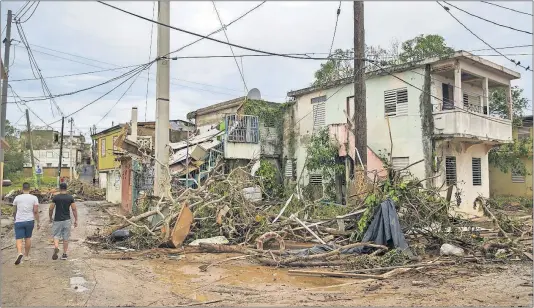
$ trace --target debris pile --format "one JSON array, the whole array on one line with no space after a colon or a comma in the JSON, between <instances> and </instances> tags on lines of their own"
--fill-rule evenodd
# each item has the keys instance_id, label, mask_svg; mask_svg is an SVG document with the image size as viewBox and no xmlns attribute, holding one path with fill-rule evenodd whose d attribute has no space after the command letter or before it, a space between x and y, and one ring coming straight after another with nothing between
<instances>
[{"instance_id":1,"label":"debris pile","mask_svg":"<svg viewBox=\"0 0 534 308\"><path fill-rule=\"evenodd\" d=\"M72 180L68 185L67 189L68 193L72 194L76 201L101 201L105 200L105 190L94 186L91 184L78 180ZM31 190L30 193L36 196L41 204L50 202L54 195L58 193L58 189L56 188L42 187L44 188ZM4 200L10 203L12 203L15 197L22 194L22 190L12 190L4 196Z\"/></svg>"},{"instance_id":2,"label":"debris pile","mask_svg":"<svg viewBox=\"0 0 534 308\"><path fill-rule=\"evenodd\" d=\"M403 266L428 254L440 255L471 261L481 261L485 259L525 258L525 239L532 236L532 232L503 213L492 213L486 199L479 202L484 214L493 219L497 236L492 238L486 235L493 230L476 227L474 222L452 214L454 205L441 195L441 188L424 188L423 181L415 179L405 170L396 171L387 165L387 177L381 178L376 176L363 195L352 204L344 205L330 204L319 201L311 202L294 193L281 200L269 198L259 200L250 196L250 188L259 188L264 196L270 195L264 189L261 178L251 175L252 164L225 173L224 162L219 161L205 182L195 188L185 187L176 190L167 198L147 198L146 211L136 216L125 216L109 211L119 222L105 234L99 234L88 238L91 244L102 248L151 249L165 247L178 248L193 243L200 251L214 253L240 253L245 258L268 266L306 267L333 266L353 271L388 267ZM116 237L116 230L129 230L128 234L121 238ZM293 246L290 242L308 243L307 247Z\"/></svg>"}]
</instances>

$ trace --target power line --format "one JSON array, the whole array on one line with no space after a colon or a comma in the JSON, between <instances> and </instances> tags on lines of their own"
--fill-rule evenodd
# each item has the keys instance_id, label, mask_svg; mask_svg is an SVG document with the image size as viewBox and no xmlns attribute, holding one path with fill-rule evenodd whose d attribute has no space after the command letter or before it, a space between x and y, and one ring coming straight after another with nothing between
<instances>
[{"instance_id":1,"label":"power line","mask_svg":"<svg viewBox=\"0 0 534 308\"><path fill-rule=\"evenodd\" d=\"M248 92L248 87L247 87L243 72L242 71L238 63L236 57L235 59L235 54L231 45L230 45L229 46L230 50L233 56L234 56L234 60L237 67L242 80L244 85L245 91ZM213 6L224 33L227 41L230 44L229 38L227 34L227 32L223 22L216 6L215 1L212 1Z\"/></svg>"},{"instance_id":2,"label":"power line","mask_svg":"<svg viewBox=\"0 0 534 308\"><path fill-rule=\"evenodd\" d=\"M337 27L340 14L341 10L341 7L342 1L340 1L339 4L337 11L335 26L333 35L329 52L329 55L333 54L332 53L333 46L337 30Z\"/></svg>"},{"instance_id":3,"label":"power line","mask_svg":"<svg viewBox=\"0 0 534 308\"><path fill-rule=\"evenodd\" d=\"M493 49L494 48L490 48L480 49L471 50L468 52L483 51L498 49L509 49L518 48L531 47L534 45L530 44L528 45L517 45L513 46L497 47Z\"/></svg>"},{"instance_id":4,"label":"power line","mask_svg":"<svg viewBox=\"0 0 534 308\"><path fill-rule=\"evenodd\" d=\"M37 1L36 3L33 11L28 18L24 21L20 21L20 23L24 23L28 21L34 14L36 12L38 5L39 7L40 1ZM19 19L19 20L28 12L31 7L26 11L26 12L19 17L17 15L17 19Z\"/></svg>"},{"instance_id":5,"label":"power line","mask_svg":"<svg viewBox=\"0 0 534 308\"><path fill-rule=\"evenodd\" d=\"M532 32L527 31L519 29L498 23L479 16L475 14L473 14L454 5L447 2L448 1L442 1L448 5L453 7L469 15L485 21L501 27L507 28L512 30L529 34L533 35L532 34Z\"/></svg>"},{"instance_id":6,"label":"power line","mask_svg":"<svg viewBox=\"0 0 534 308\"><path fill-rule=\"evenodd\" d=\"M15 91L11 85L8 85L11 90L12 93L15 100L16 100L17 97L20 100L20 104L24 105L29 111L33 114L46 126L50 127L52 126L47 125L45 121L26 104L22 101L20 97ZM15 101L21 112L23 112L20 108L19 103Z\"/></svg>"},{"instance_id":7,"label":"power line","mask_svg":"<svg viewBox=\"0 0 534 308\"><path fill-rule=\"evenodd\" d=\"M115 71L127 68L136 67L140 65L131 65L129 66L120 67L116 68L99 70L86 72L69 74L43 77L45 79L52 79L68 77L86 75L98 73L102 72ZM27 81L40 80L40 78L24 78L26 79L21 79L9 80L9 82L16 82Z\"/></svg>"},{"instance_id":8,"label":"power line","mask_svg":"<svg viewBox=\"0 0 534 308\"><path fill-rule=\"evenodd\" d=\"M503 55L510 56L530 56L534 54L530 53L520 53L518 54L505 54ZM478 55L479 54L473 54L473 56L504 56L500 54L485 54L487 55L482 54Z\"/></svg>"},{"instance_id":9,"label":"power line","mask_svg":"<svg viewBox=\"0 0 534 308\"><path fill-rule=\"evenodd\" d=\"M96 99L90 102L73 112L66 116L64 117L69 117L81 111L87 107L95 103L105 96L107 95L119 87L126 82L134 77L136 75L132 75L118 85L113 88L109 91L102 95ZM141 71L149 68L155 61L152 61L152 62L145 65L138 69ZM61 121L61 119L54 122L48 124L46 125L51 125Z\"/></svg>"},{"instance_id":10,"label":"power line","mask_svg":"<svg viewBox=\"0 0 534 308\"><path fill-rule=\"evenodd\" d=\"M527 67L520 65L520 62L516 62L515 60L509 58L505 55L500 52L476 34L464 24L455 16L451 13L449 9L443 5L438 1L436 1L443 9L461 25L473 35L493 50L511 62L521 67L526 69L528 72L528 70L532 71L529 66Z\"/></svg>"},{"instance_id":11,"label":"power line","mask_svg":"<svg viewBox=\"0 0 534 308\"><path fill-rule=\"evenodd\" d=\"M136 76L133 80L132 82L119 98L115 103L107 112L95 125L98 125L103 119L107 117L114 108L122 99L131 88L135 82L136 82L142 71L139 71Z\"/></svg>"},{"instance_id":12,"label":"power line","mask_svg":"<svg viewBox=\"0 0 534 308\"><path fill-rule=\"evenodd\" d=\"M530 13L520 11L510 8L503 6L490 2L484 1L480 1L480 2L495 6L508 10L518 13L527 15L534 16Z\"/></svg>"},{"instance_id":13,"label":"power line","mask_svg":"<svg viewBox=\"0 0 534 308\"><path fill-rule=\"evenodd\" d=\"M261 50L253 48L235 44L226 42L193 32L162 23L131 12L122 9L101 1L97 1L97 2L138 18L163 26L167 27L174 30L213 41L222 44L227 45L246 50L259 53L267 54L275 56L297 59L316 60L324 60L324 58L303 57L291 56L291 55ZM172 54L172 52L168 54Z\"/></svg>"},{"instance_id":14,"label":"power line","mask_svg":"<svg viewBox=\"0 0 534 308\"><path fill-rule=\"evenodd\" d=\"M148 96L149 90L150 74L150 70L148 70L148 74L146 90L145 107L145 121L147 120L147 116ZM150 40L149 55L149 62L150 60L152 55L152 51L153 37L154 24L151 24ZM152 19L154 19L155 13L155 6L156 2L154 1L153 1L153 7L152 11L153 11Z\"/></svg>"}]
</instances>

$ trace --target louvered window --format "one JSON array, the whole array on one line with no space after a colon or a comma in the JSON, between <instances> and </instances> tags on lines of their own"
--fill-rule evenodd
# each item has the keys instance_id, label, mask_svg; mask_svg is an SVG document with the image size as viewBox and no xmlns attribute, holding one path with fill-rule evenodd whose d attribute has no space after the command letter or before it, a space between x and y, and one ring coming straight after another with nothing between
<instances>
[{"instance_id":1,"label":"louvered window","mask_svg":"<svg viewBox=\"0 0 534 308\"><path fill-rule=\"evenodd\" d=\"M518 128L517 139L520 140L525 140L530 138L530 127L520 127Z\"/></svg>"},{"instance_id":2,"label":"louvered window","mask_svg":"<svg viewBox=\"0 0 534 308\"><path fill-rule=\"evenodd\" d=\"M392 166L394 170L399 170L405 168L409 165L409 157L393 157L392 160Z\"/></svg>"},{"instance_id":3,"label":"louvered window","mask_svg":"<svg viewBox=\"0 0 534 308\"><path fill-rule=\"evenodd\" d=\"M518 172L519 171L513 170L512 169L511 175L512 183L525 183L525 176Z\"/></svg>"},{"instance_id":4,"label":"louvered window","mask_svg":"<svg viewBox=\"0 0 534 308\"><path fill-rule=\"evenodd\" d=\"M481 164L481 158L472 158L472 178L473 186L481 186L482 184Z\"/></svg>"},{"instance_id":5,"label":"louvered window","mask_svg":"<svg viewBox=\"0 0 534 308\"><path fill-rule=\"evenodd\" d=\"M310 174L309 183L312 185L322 185L322 175L318 174Z\"/></svg>"},{"instance_id":6,"label":"louvered window","mask_svg":"<svg viewBox=\"0 0 534 308\"><path fill-rule=\"evenodd\" d=\"M457 179L456 166L456 157L454 157L448 156L450 157L446 157L445 161L446 173L446 181L447 185L452 185L456 184Z\"/></svg>"},{"instance_id":7,"label":"louvered window","mask_svg":"<svg viewBox=\"0 0 534 308\"><path fill-rule=\"evenodd\" d=\"M407 88L400 88L402 89L390 90L384 92L384 96L385 116L394 116L407 115L408 111L408 95Z\"/></svg>"},{"instance_id":8,"label":"louvered window","mask_svg":"<svg viewBox=\"0 0 534 308\"><path fill-rule=\"evenodd\" d=\"M325 106L326 96L319 96L321 97L312 98L311 101L313 108L313 129L316 130L322 128L326 123L325 118L326 110Z\"/></svg>"},{"instance_id":9,"label":"louvered window","mask_svg":"<svg viewBox=\"0 0 534 308\"><path fill-rule=\"evenodd\" d=\"M286 161L285 170L284 175L285 173L285 177L291 178L294 177L294 161L287 159Z\"/></svg>"}]
</instances>

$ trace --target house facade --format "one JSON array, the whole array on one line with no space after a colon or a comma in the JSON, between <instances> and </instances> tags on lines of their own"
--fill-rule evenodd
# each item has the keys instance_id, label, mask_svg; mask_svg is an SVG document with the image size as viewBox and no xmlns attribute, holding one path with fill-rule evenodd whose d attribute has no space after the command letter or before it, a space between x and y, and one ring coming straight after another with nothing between
<instances>
[{"instance_id":1,"label":"house facade","mask_svg":"<svg viewBox=\"0 0 534 308\"><path fill-rule=\"evenodd\" d=\"M44 176L57 176L58 172L60 151L59 147L54 149L34 150L33 152L36 169L41 169ZM71 166L75 167L82 162L82 150L75 148L71 149L65 146L62 152L61 167L61 177L71 178L70 169ZM28 158L24 164L24 176L32 176L33 171L30 158Z\"/></svg>"},{"instance_id":2,"label":"house facade","mask_svg":"<svg viewBox=\"0 0 534 308\"><path fill-rule=\"evenodd\" d=\"M91 136L95 143L96 161L96 165L99 187L106 189L106 200L115 203L119 203L121 199L121 183L120 164L115 153L117 149L115 144L124 127L124 124L119 124L95 134Z\"/></svg>"},{"instance_id":3,"label":"house facade","mask_svg":"<svg viewBox=\"0 0 534 308\"><path fill-rule=\"evenodd\" d=\"M473 201L480 195L489 197L489 182L488 151L496 145L512 142L512 127L510 117L503 119L492 116L488 104L489 90L496 87L505 87L508 101L511 102L510 81L520 78L520 74L466 52L461 51L448 58L427 59L415 65L402 65L375 70L369 70L366 74L367 144L372 153L386 153L390 151L390 131L393 142L392 151L392 165L396 168L403 168L415 163L408 170L418 179L427 179L428 183L435 186L448 185L459 191L463 197L459 211L473 215ZM318 130L338 125L348 125L347 115L352 119L354 112L354 86L351 77L322 87L312 87L289 92L288 96L294 100L291 112L294 141L292 145L285 144L284 157L295 162L296 170L302 173L301 181L303 185L322 182L319 172L310 174L304 167L311 135ZM352 166L359 161L353 158L349 161ZM355 151L354 147L350 148L348 140L349 152ZM286 150L293 147L292 151Z\"/></svg>"},{"instance_id":4,"label":"house facade","mask_svg":"<svg viewBox=\"0 0 534 308\"><path fill-rule=\"evenodd\" d=\"M511 170L505 173L495 166L490 166L489 172L490 190L490 194L492 197L497 196L510 196L532 198L533 194L533 176L532 147L531 150L530 155L526 156L521 159L525 166L527 173L525 176ZM523 117L521 126L513 128L513 138L518 141L527 140L532 140L533 136L533 116L532 115Z\"/></svg>"}]
</instances>

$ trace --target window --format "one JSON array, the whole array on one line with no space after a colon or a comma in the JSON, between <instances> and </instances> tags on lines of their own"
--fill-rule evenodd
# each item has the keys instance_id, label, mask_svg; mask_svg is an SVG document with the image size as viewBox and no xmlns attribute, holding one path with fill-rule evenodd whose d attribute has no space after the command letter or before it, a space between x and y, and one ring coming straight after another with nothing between
<instances>
[{"instance_id":1,"label":"window","mask_svg":"<svg viewBox=\"0 0 534 308\"><path fill-rule=\"evenodd\" d=\"M322 175L318 174L310 174L309 183L309 184L314 185L321 185L322 187Z\"/></svg>"},{"instance_id":2,"label":"window","mask_svg":"<svg viewBox=\"0 0 534 308\"><path fill-rule=\"evenodd\" d=\"M511 176L512 183L525 183L525 176L520 174L520 173L512 169Z\"/></svg>"},{"instance_id":3,"label":"window","mask_svg":"<svg viewBox=\"0 0 534 308\"><path fill-rule=\"evenodd\" d=\"M103 137L102 139L100 139L101 155L101 157L105 157L106 155L106 141Z\"/></svg>"},{"instance_id":4,"label":"window","mask_svg":"<svg viewBox=\"0 0 534 308\"><path fill-rule=\"evenodd\" d=\"M385 116L394 116L407 115L408 111L408 97L407 88L400 88L402 89L390 90L384 92L384 96Z\"/></svg>"},{"instance_id":5,"label":"window","mask_svg":"<svg viewBox=\"0 0 534 308\"><path fill-rule=\"evenodd\" d=\"M456 184L457 179L456 166L456 157L447 156L445 160L446 176L446 181L447 185L452 185Z\"/></svg>"},{"instance_id":6,"label":"window","mask_svg":"<svg viewBox=\"0 0 534 308\"><path fill-rule=\"evenodd\" d=\"M481 158L472 158L472 180L473 186L481 186L482 184L481 165Z\"/></svg>"},{"instance_id":7,"label":"window","mask_svg":"<svg viewBox=\"0 0 534 308\"><path fill-rule=\"evenodd\" d=\"M245 143L259 143L259 120L257 116L245 115L226 115L226 123L225 127L228 138L228 142Z\"/></svg>"},{"instance_id":8,"label":"window","mask_svg":"<svg viewBox=\"0 0 534 308\"><path fill-rule=\"evenodd\" d=\"M293 178L293 162L289 159L286 160L285 173L284 171L285 177L291 178L292 176Z\"/></svg>"},{"instance_id":9,"label":"window","mask_svg":"<svg viewBox=\"0 0 534 308\"><path fill-rule=\"evenodd\" d=\"M53 152L49 151L47 151L46 154L46 158L53 158Z\"/></svg>"},{"instance_id":10,"label":"window","mask_svg":"<svg viewBox=\"0 0 534 308\"><path fill-rule=\"evenodd\" d=\"M452 85L443 83L442 86L443 105L442 109L445 110L449 110L454 109L454 88Z\"/></svg>"},{"instance_id":11,"label":"window","mask_svg":"<svg viewBox=\"0 0 534 308\"><path fill-rule=\"evenodd\" d=\"M326 96L319 96L321 97L316 97L311 99L311 101L313 109L313 130L316 130L322 128L326 124L325 120L326 108L325 109Z\"/></svg>"},{"instance_id":12,"label":"window","mask_svg":"<svg viewBox=\"0 0 534 308\"><path fill-rule=\"evenodd\" d=\"M530 127L519 127L518 130L517 135L517 139L520 140L526 140L530 138Z\"/></svg>"},{"instance_id":13,"label":"window","mask_svg":"<svg viewBox=\"0 0 534 308\"><path fill-rule=\"evenodd\" d=\"M409 157L393 157L392 160L392 166L394 170L399 170L405 168L409 165Z\"/></svg>"},{"instance_id":14,"label":"window","mask_svg":"<svg viewBox=\"0 0 534 308\"><path fill-rule=\"evenodd\" d=\"M47 163L46 166L48 167L52 167L52 163Z\"/></svg>"},{"instance_id":15,"label":"window","mask_svg":"<svg viewBox=\"0 0 534 308\"><path fill-rule=\"evenodd\" d=\"M61 155L63 155L63 158L69 158L69 153L67 152L65 152Z\"/></svg>"},{"instance_id":16,"label":"window","mask_svg":"<svg viewBox=\"0 0 534 308\"><path fill-rule=\"evenodd\" d=\"M113 150L116 151L118 150L118 146L117 148L116 143L118 138L119 137L115 136L113 138Z\"/></svg>"}]
</instances>

